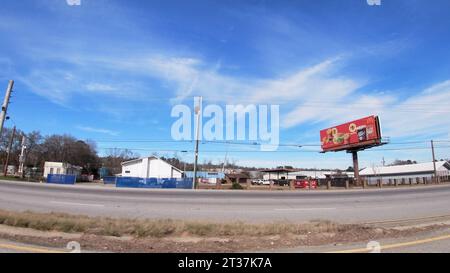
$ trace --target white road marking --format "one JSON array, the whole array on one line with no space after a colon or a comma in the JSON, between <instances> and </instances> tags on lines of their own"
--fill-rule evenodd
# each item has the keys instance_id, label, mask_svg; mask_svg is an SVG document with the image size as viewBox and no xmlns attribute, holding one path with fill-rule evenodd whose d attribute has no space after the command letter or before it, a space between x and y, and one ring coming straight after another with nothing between
<instances>
[{"instance_id":1,"label":"white road marking","mask_svg":"<svg viewBox=\"0 0 450 273\"><path fill-rule=\"evenodd\" d=\"M79 206L83 206L100 207L105 207L105 205L101 204L94 204L78 203L66 202L54 201L49 202L53 204L66 205Z\"/></svg>"},{"instance_id":2,"label":"white road marking","mask_svg":"<svg viewBox=\"0 0 450 273\"><path fill-rule=\"evenodd\" d=\"M287 208L273 209L276 211L306 211L323 210L335 210L338 208L328 208L324 207L326 208Z\"/></svg>"}]
</instances>

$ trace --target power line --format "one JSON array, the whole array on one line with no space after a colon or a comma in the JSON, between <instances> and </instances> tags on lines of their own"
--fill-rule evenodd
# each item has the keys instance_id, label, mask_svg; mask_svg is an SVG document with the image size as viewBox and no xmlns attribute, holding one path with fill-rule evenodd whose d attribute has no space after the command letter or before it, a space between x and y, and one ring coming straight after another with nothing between
<instances>
[{"instance_id":1,"label":"power line","mask_svg":"<svg viewBox=\"0 0 450 273\"><path fill-rule=\"evenodd\" d=\"M93 139L92 141L94 141L98 143L192 143L195 141L193 140L97 140Z\"/></svg>"},{"instance_id":2,"label":"power line","mask_svg":"<svg viewBox=\"0 0 450 273\"><path fill-rule=\"evenodd\" d=\"M229 153L319 153L323 151L319 150L288 150L290 151L284 150L267 151L261 150L228 150ZM124 149L135 151L161 152L184 152L193 153L196 151L190 150L185 150L167 149L169 150L146 148L130 148L108 147L101 147L97 149L105 150L120 149ZM429 150L429 147L409 147L405 148L389 148L366 150L366 152L392 151L415 150ZM228 152L225 150L203 150L202 153L223 153ZM450 144L449 146L435 146L435 148L440 148L445 149L450 148Z\"/></svg>"},{"instance_id":3,"label":"power line","mask_svg":"<svg viewBox=\"0 0 450 273\"><path fill-rule=\"evenodd\" d=\"M239 103L260 103L264 104L264 100L259 99L251 96L246 97L241 95L238 99L234 95L206 96L208 95L204 96L203 95L204 101L210 101L215 103L220 102L235 101ZM191 95L193 96L186 96L178 98L176 97L159 97L155 96L147 97L146 96L145 101L181 101L179 102L188 101L193 101L197 96ZM303 105L309 105L317 107L327 107L330 105L335 105L340 101L322 100L306 100L297 102ZM48 100L43 95L35 92L30 92L30 94L23 94L20 96L21 100L25 101ZM402 105L397 106L399 107L422 106L426 107L433 106L447 106L447 103L438 103L407 103ZM284 102L288 103L292 102L292 98L277 98L277 102ZM358 102L358 105L368 106L372 106L374 103L366 102ZM342 108L346 108L348 107L342 106L336 106ZM274 101L270 99L270 102Z\"/></svg>"},{"instance_id":4,"label":"power line","mask_svg":"<svg viewBox=\"0 0 450 273\"><path fill-rule=\"evenodd\" d=\"M213 141L205 140L200 143L204 144L219 144L234 145L255 146L264 145L268 146L287 147L321 147L320 143L281 143L277 144L265 143L260 141L248 142L224 141ZM145 139L139 140L105 140L91 139L98 143L181 143L194 143L194 140L143 140ZM397 145L420 144L428 144L430 140L422 140L418 141L393 142L387 143L390 145ZM435 143L450 143L450 140L436 140Z\"/></svg>"},{"instance_id":5,"label":"power line","mask_svg":"<svg viewBox=\"0 0 450 273\"><path fill-rule=\"evenodd\" d=\"M368 151L373 151L371 152L380 151L393 151L410 150L428 150L431 148L427 147L409 147L407 148L390 148L376 149L376 148L372 150L365 150ZM450 146L435 146L435 148L441 148L445 149L450 148Z\"/></svg>"}]
</instances>

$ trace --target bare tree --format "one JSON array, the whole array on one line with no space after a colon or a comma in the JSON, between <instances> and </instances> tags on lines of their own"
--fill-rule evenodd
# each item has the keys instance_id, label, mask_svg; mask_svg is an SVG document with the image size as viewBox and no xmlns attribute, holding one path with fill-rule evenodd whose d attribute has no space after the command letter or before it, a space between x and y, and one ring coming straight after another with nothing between
<instances>
[{"instance_id":1,"label":"bare tree","mask_svg":"<svg viewBox=\"0 0 450 273\"><path fill-rule=\"evenodd\" d=\"M109 169L112 174L116 174L121 172L121 163L127 161L139 158L139 155L127 149L123 149L113 148L114 149L110 149L106 152L106 156L101 159L101 160L103 167L105 167Z\"/></svg>"}]
</instances>

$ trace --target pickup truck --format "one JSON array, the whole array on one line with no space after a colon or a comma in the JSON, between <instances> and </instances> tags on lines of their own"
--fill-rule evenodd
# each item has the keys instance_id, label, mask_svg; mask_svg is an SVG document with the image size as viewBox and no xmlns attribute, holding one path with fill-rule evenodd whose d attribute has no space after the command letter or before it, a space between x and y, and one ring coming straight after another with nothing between
<instances>
[{"instance_id":1,"label":"pickup truck","mask_svg":"<svg viewBox=\"0 0 450 273\"><path fill-rule=\"evenodd\" d=\"M283 179L277 179L279 180L274 180L274 185L284 186L288 186L290 185L289 180Z\"/></svg>"}]
</instances>

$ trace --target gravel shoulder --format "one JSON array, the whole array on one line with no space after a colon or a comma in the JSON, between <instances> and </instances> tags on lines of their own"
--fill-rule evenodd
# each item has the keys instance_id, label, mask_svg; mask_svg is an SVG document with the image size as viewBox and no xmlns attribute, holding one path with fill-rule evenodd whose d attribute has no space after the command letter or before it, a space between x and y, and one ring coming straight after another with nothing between
<instances>
[{"instance_id":1,"label":"gravel shoulder","mask_svg":"<svg viewBox=\"0 0 450 273\"><path fill-rule=\"evenodd\" d=\"M39 246L65 250L68 243L74 241L80 243L82 251L87 252L150 253L203 253L211 252L220 253L248 252L313 252L332 249L338 249L348 245L360 245L364 242L375 241L392 241L424 236L433 232L444 232L450 229L450 223L442 221L383 227L383 224L359 225L345 225L318 221L301 225L285 223L275 223L268 226L247 225L243 223L231 223L226 227L230 229L229 235L223 230L223 226L212 223L198 223L197 229L183 229L187 223L175 223L180 229L176 232L163 232L167 226L162 227L161 233L155 234L149 233L142 236L132 232L122 234L108 235L107 231L100 230L101 225L95 230L79 232L72 231L66 232L50 229L44 224L44 230L26 227L20 227L18 223L0 225L0 239ZM51 219L54 223L56 215L32 214L40 219ZM82 216L61 215L66 222L68 219L76 221ZM83 224L88 219L109 224L107 219L94 219L81 217ZM245 229L252 228L257 231L238 233L239 228ZM210 227L206 233L200 229ZM17 220L22 218L14 214ZM22 226L30 225L22 222Z\"/></svg>"}]
</instances>

